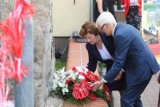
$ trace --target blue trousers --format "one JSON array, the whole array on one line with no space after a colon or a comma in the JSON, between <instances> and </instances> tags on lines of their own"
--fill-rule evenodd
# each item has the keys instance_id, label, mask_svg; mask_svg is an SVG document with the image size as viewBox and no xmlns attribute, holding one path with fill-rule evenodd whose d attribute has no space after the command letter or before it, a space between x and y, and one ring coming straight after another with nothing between
<instances>
[{"instance_id":1,"label":"blue trousers","mask_svg":"<svg viewBox=\"0 0 160 107\"><path fill-rule=\"evenodd\" d=\"M140 96L148 84L151 78L150 78L145 81L137 85L131 86L126 86L126 88L123 93L121 97L121 107L143 107L143 105L140 98L142 98Z\"/></svg>"}]
</instances>

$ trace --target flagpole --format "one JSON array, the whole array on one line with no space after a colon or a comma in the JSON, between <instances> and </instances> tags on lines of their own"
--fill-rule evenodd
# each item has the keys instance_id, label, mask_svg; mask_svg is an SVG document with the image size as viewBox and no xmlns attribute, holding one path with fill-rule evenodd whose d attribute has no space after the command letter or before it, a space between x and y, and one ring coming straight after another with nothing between
<instances>
[{"instance_id":1,"label":"flagpole","mask_svg":"<svg viewBox=\"0 0 160 107\"><path fill-rule=\"evenodd\" d=\"M16 84L15 89L15 107L34 107L34 81L33 76L34 78L33 74L34 76L33 67L33 33L32 24L33 26L32 18L29 20L23 20L25 27L25 35L23 49L22 58L22 62L25 67L27 67L27 76L23 78L23 80L19 83Z\"/></svg>"}]
</instances>

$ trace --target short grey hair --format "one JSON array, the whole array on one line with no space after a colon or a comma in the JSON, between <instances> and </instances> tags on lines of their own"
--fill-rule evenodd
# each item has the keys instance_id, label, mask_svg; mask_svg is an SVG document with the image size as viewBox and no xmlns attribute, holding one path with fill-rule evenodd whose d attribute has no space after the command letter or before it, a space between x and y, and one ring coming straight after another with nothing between
<instances>
[{"instance_id":1,"label":"short grey hair","mask_svg":"<svg viewBox=\"0 0 160 107\"><path fill-rule=\"evenodd\" d=\"M96 25L98 28L98 24L100 26L103 26L105 23L110 24L116 24L117 23L113 15L109 12L104 12L100 14L96 21Z\"/></svg>"}]
</instances>

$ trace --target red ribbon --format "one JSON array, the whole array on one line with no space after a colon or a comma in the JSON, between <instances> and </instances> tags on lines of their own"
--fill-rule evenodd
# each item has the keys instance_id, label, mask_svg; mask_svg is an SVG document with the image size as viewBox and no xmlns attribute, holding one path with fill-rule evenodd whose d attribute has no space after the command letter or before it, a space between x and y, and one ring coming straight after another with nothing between
<instances>
[{"instance_id":1,"label":"red ribbon","mask_svg":"<svg viewBox=\"0 0 160 107\"><path fill-rule=\"evenodd\" d=\"M0 23L0 38L2 42L0 48L0 107L3 107L3 103L6 99L7 101L8 91L6 90L9 90L6 85L5 83L5 79L11 78L17 80L18 82L22 81L23 77L25 77L27 72L23 65L21 61L22 51L25 33L24 25L22 21L25 19L29 19L32 14L33 16L33 5L29 4L26 0L16 0L15 6L13 11L10 13L8 17L1 22Z\"/></svg>"}]
</instances>

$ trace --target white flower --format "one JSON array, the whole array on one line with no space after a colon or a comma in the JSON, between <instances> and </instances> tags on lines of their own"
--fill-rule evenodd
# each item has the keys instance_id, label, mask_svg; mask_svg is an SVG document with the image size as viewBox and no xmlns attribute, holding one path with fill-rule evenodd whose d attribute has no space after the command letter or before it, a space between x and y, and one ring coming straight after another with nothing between
<instances>
[{"instance_id":1,"label":"white flower","mask_svg":"<svg viewBox=\"0 0 160 107\"><path fill-rule=\"evenodd\" d=\"M54 76L54 80L59 80L60 79L56 73L54 73L53 76Z\"/></svg>"},{"instance_id":2,"label":"white flower","mask_svg":"<svg viewBox=\"0 0 160 107\"><path fill-rule=\"evenodd\" d=\"M75 68L80 72L84 72L83 73L87 74L88 70L86 67L82 66L79 66Z\"/></svg>"},{"instance_id":3,"label":"white flower","mask_svg":"<svg viewBox=\"0 0 160 107\"><path fill-rule=\"evenodd\" d=\"M81 75L80 76L79 74L78 79L83 80L85 79L85 77Z\"/></svg>"},{"instance_id":4,"label":"white flower","mask_svg":"<svg viewBox=\"0 0 160 107\"><path fill-rule=\"evenodd\" d=\"M71 70L70 70L66 72L69 72L69 76L68 74L67 79L72 78L74 80L77 78L78 74L78 72L75 72Z\"/></svg>"},{"instance_id":5,"label":"white flower","mask_svg":"<svg viewBox=\"0 0 160 107\"><path fill-rule=\"evenodd\" d=\"M54 72L53 74L54 78L53 82L53 86L52 87L54 91L58 86L63 87L64 87L63 81L66 76L65 77L66 74L64 70L64 68L63 68L59 70Z\"/></svg>"},{"instance_id":6,"label":"white flower","mask_svg":"<svg viewBox=\"0 0 160 107\"><path fill-rule=\"evenodd\" d=\"M64 85L66 86L62 88L62 92L64 96L66 92L69 92L68 87L68 85Z\"/></svg>"},{"instance_id":7,"label":"white flower","mask_svg":"<svg viewBox=\"0 0 160 107\"><path fill-rule=\"evenodd\" d=\"M73 80L77 80L76 79L78 75L77 73L74 73L69 76L71 76Z\"/></svg>"},{"instance_id":8,"label":"white flower","mask_svg":"<svg viewBox=\"0 0 160 107\"><path fill-rule=\"evenodd\" d=\"M66 85L62 82L58 82L58 86L63 87Z\"/></svg>"},{"instance_id":9,"label":"white flower","mask_svg":"<svg viewBox=\"0 0 160 107\"><path fill-rule=\"evenodd\" d=\"M52 87L53 91L54 89L55 91L58 86L58 84L54 83Z\"/></svg>"},{"instance_id":10,"label":"white flower","mask_svg":"<svg viewBox=\"0 0 160 107\"><path fill-rule=\"evenodd\" d=\"M53 86L52 87L54 91L58 86L58 82L60 78L55 74L53 74L55 78L54 78L53 82Z\"/></svg>"},{"instance_id":11,"label":"white flower","mask_svg":"<svg viewBox=\"0 0 160 107\"><path fill-rule=\"evenodd\" d=\"M52 88L54 89L52 90L56 90L57 87L61 87L62 88L62 92L64 96L67 92L69 92L68 86L69 87L67 83L66 85L66 81L68 80L72 80L70 79L74 80L79 79L79 80L83 80L86 78L82 75L84 73L85 74L87 74L88 70L87 68L82 66L78 66L77 68L76 66L77 71L69 70L70 71L65 71L65 68L63 68L59 70L54 72L53 76L54 76L53 84ZM82 73L81 75L80 73L81 73Z\"/></svg>"}]
</instances>

